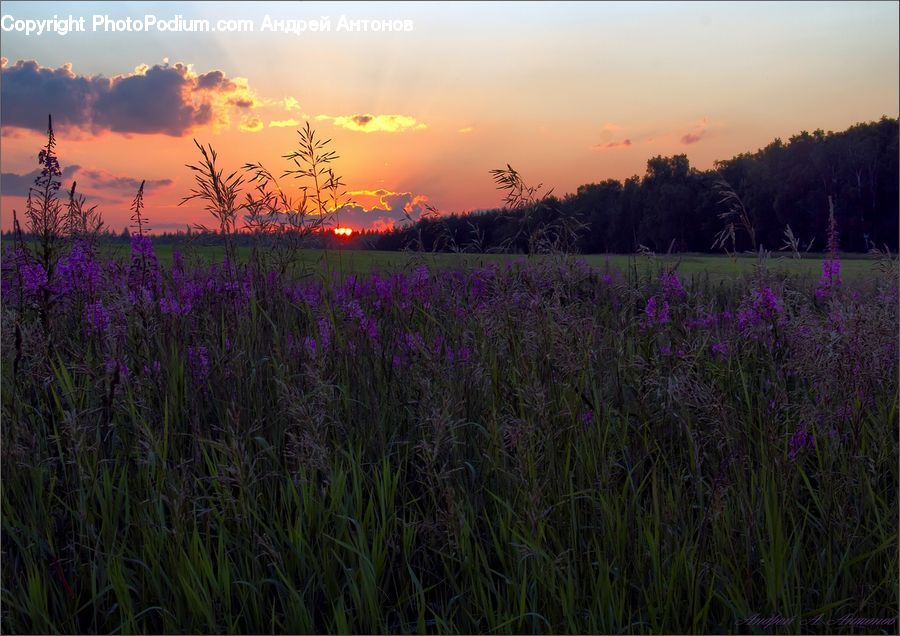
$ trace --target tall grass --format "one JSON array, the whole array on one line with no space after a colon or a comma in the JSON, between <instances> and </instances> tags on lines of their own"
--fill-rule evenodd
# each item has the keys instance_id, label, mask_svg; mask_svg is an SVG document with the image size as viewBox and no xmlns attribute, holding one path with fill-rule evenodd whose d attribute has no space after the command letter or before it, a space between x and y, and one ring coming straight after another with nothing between
<instances>
[{"instance_id":1,"label":"tall grass","mask_svg":"<svg viewBox=\"0 0 900 636\"><path fill-rule=\"evenodd\" d=\"M806 288L767 279L780 304L775 315L756 305L760 279L680 290L671 279L606 272L567 259L460 272L394 274L315 281L249 275L235 287L223 269L167 270L135 280L113 263L93 291L61 292L45 334L28 299L20 307L3 297L3 629L12 632L731 632L753 614L790 616L794 632L802 619L897 615L897 470L896 285L860 286L824 303ZM652 296L670 304L667 321L655 320L643 305ZM93 297L110 315L107 323L84 311ZM36 344L48 337L54 340L53 358ZM126 281L142 280L139 294Z\"/></svg>"}]
</instances>

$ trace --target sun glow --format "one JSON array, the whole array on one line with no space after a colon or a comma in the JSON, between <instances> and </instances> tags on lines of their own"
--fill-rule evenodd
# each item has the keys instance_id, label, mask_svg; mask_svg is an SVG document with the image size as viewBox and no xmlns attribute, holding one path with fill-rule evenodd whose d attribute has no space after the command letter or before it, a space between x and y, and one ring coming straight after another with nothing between
<instances>
[{"instance_id":1,"label":"sun glow","mask_svg":"<svg viewBox=\"0 0 900 636\"><path fill-rule=\"evenodd\" d=\"M335 227L334 230L334 234L338 236L348 237L353 234L353 229L348 227Z\"/></svg>"}]
</instances>

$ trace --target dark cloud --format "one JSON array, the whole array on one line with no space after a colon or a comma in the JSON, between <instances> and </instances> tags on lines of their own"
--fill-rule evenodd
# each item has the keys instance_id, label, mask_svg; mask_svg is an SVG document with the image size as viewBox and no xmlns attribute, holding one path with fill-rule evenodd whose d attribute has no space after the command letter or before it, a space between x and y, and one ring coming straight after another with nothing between
<instances>
[{"instance_id":1,"label":"dark cloud","mask_svg":"<svg viewBox=\"0 0 900 636\"><path fill-rule=\"evenodd\" d=\"M241 97L233 98L228 100L229 104L236 106L240 108L250 108L255 105L255 101L251 98Z\"/></svg>"},{"instance_id":2,"label":"dark cloud","mask_svg":"<svg viewBox=\"0 0 900 636\"><path fill-rule=\"evenodd\" d=\"M0 67L0 90L3 96L0 106L0 117L4 125L41 131L46 129L48 113L52 113L55 127L70 126L94 132L107 130L124 133L183 135L195 127L211 123L221 115L218 111L229 102L246 108L255 103L248 89L226 78L222 71L211 71L198 77L185 64L140 66L133 73L111 77L75 75L70 64L54 69L42 67L34 60L19 60L11 67L5 58Z\"/></svg>"},{"instance_id":3,"label":"dark cloud","mask_svg":"<svg viewBox=\"0 0 900 636\"><path fill-rule=\"evenodd\" d=\"M106 128L116 132L137 133L162 133L174 136L180 136L195 126L207 124L212 121L212 107L208 104L196 105L185 99L186 90L192 87L194 80L188 77L186 67L178 64L174 66L154 66L141 75L135 75L107 80L107 87L102 86L103 79L98 80L98 96L94 104L93 123L95 127Z\"/></svg>"},{"instance_id":4,"label":"dark cloud","mask_svg":"<svg viewBox=\"0 0 900 636\"><path fill-rule=\"evenodd\" d=\"M79 169L75 177L90 188L111 189L129 192L135 192L139 187L142 181L141 179L117 175L101 170L97 170ZM167 187L173 184L173 179L159 179L155 180L145 180L145 191L150 191L158 188Z\"/></svg>"},{"instance_id":5,"label":"dark cloud","mask_svg":"<svg viewBox=\"0 0 900 636\"><path fill-rule=\"evenodd\" d=\"M688 145L699 142L705 134L705 129L695 133L688 133L682 136L680 140L682 144Z\"/></svg>"},{"instance_id":6,"label":"dark cloud","mask_svg":"<svg viewBox=\"0 0 900 636\"><path fill-rule=\"evenodd\" d=\"M594 145L593 148L598 149L606 149L620 147L628 147L632 145L632 142L630 138L625 139L620 141L614 141L603 144L603 143Z\"/></svg>"},{"instance_id":7,"label":"dark cloud","mask_svg":"<svg viewBox=\"0 0 900 636\"><path fill-rule=\"evenodd\" d=\"M196 83L195 90L214 90L227 92L236 90L238 85L227 79L222 71L218 70L214 70L198 76Z\"/></svg>"},{"instance_id":8,"label":"dark cloud","mask_svg":"<svg viewBox=\"0 0 900 636\"><path fill-rule=\"evenodd\" d=\"M28 195L29 188L34 185L35 180L40 174L40 170L36 170L25 174L8 173L6 172L0 173L0 194L7 196L20 196L24 197ZM62 168L62 177L61 181L66 184L68 179L81 168L77 165Z\"/></svg>"},{"instance_id":9,"label":"dark cloud","mask_svg":"<svg viewBox=\"0 0 900 636\"><path fill-rule=\"evenodd\" d=\"M70 63L56 69L40 67L34 60L20 61L10 67L5 58L0 63L0 119L4 127L11 126L36 130L46 130L48 113L53 112L58 126L71 125L81 127L91 119L91 106L96 90L93 79L78 77L72 72Z\"/></svg>"},{"instance_id":10,"label":"dark cloud","mask_svg":"<svg viewBox=\"0 0 900 636\"><path fill-rule=\"evenodd\" d=\"M373 120L373 116L369 115L354 115L352 118L353 121L360 126L364 126Z\"/></svg>"},{"instance_id":11,"label":"dark cloud","mask_svg":"<svg viewBox=\"0 0 900 636\"><path fill-rule=\"evenodd\" d=\"M131 195L140 187L141 180L136 178L116 175L103 170L85 169L77 165L65 167L62 171L62 189L69 189L73 180L78 182L77 190L84 193L85 189L105 191L113 190L115 195ZM0 191L3 195L12 196L27 196L28 190L34 183L36 177L40 174L39 169L27 174L5 173L0 174ZM145 191L171 186L174 180L168 179L146 180Z\"/></svg>"}]
</instances>

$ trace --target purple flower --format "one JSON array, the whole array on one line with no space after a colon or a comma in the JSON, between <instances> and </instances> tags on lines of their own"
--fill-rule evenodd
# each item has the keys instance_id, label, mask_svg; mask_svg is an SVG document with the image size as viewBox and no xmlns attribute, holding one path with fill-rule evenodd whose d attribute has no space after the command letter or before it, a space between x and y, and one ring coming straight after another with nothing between
<instances>
[{"instance_id":1,"label":"purple flower","mask_svg":"<svg viewBox=\"0 0 900 636\"><path fill-rule=\"evenodd\" d=\"M117 358L106 358L105 365L106 372L110 375L118 374L121 380L123 380L128 378L130 374L130 369L124 361Z\"/></svg>"},{"instance_id":2,"label":"purple flower","mask_svg":"<svg viewBox=\"0 0 900 636\"><path fill-rule=\"evenodd\" d=\"M412 352L417 352L424 348L425 345L423 337L417 332L406 332L403 337L401 342L406 350Z\"/></svg>"},{"instance_id":3,"label":"purple flower","mask_svg":"<svg viewBox=\"0 0 900 636\"><path fill-rule=\"evenodd\" d=\"M131 239L131 247L132 257L128 275L129 286L133 289L142 289L139 299L144 300L147 296L142 292L154 289L158 289L161 283L161 276L158 262L153 249L151 239L147 236L132 234Z\"/></svg>"},{"instance_id":4,"label":"purple flower","mask_svg":"<svg viewBox=\"0 0 900 636\"><path fill-rule=\"evenodd\" d=\"M660 278L662 293L665 300L674 300L684 298L686 293L678 276L673 272L663 272Z\"/></svg>"},{"instance_id":5,"label":"purple flower","mask_svg":"<svg viewBox=\"0 0 900 636\"><path fill-rule=\"evenodd\" d=\"M87 330L89 335L97 334L102 335L108 330L111 320L110 314L104 307L101 301L97 300L84 307L84 319L87 325Z\"/></svg>"},{"instance_id":6,"label":"purple flower","mask_svg":"<svg viewBox=\"0 0 900 636\"><path fill-rule=\"evenodd\" d=\"M800 428L794 433L789 442L789 456L792 461L803 448L811 448L815 446L815 440L812 434L808 432L805 428Z\"/></svg>"},{"instance_id":7,"label":"purple flower","mask_svg":"<svg viewBox=\"0 0 900 636\"><path fill-rule=\"evenodd\" d=\"M210 366L208 350L205 346L190 346L188 349L188 364L191 376L195 384L202 385L207 381L210 371Z\"/></svg>"},{"instance_id":8,"label":"purple flower","mask_svg":"<svg viewBox=\"0 0 900 636\"><path fill-rule=\"evenodd\" d=\"M840 287L842 283L841 272L841 261L835 256L824 260L822 264L822 271L820 279L815 291L815 297L820 300L824 300Z\"/></svg>"},{"instance_id":9,"label":"purple flower","mask_svg":"<svg viewBox=\"0 0 900 636\"><path fill-rule=\"evenodd\" d=\"M755 296L753 306L755 312L761 320L772 320L782 313L782 308L779 300L773 291L770 287L766 287L754 291Z\"/></svg>"},{"instance_id":10,"label":"purple flower","mask_svg":"<svg viewBox=\"0 0 900 636\"><path fill-rule=\"evenodd\" d=\"M752 301L750 307L746 307L737 313L738 326L742 331L761 324L768 323L773 323L779 318L783 311L780 301L770 287L762 287L754 290L752 294Z\"/></svg>"},{"instance_id":11,"label":"purple flower","mask_svg":"<svg viewBox=\"0 0 900 636\"><path fill-rule=\"evenodd\" d=\"M20 267L20 272L22 277L25 292L29 294L36 294L40 291L46 288L48 281L47 273L43 266L39 263L31 263L25 262Z\"/></svg>"},{"instance_id":12,"label":"purple flower","mask_svg":"<svg viewBox=\"0 0 900 636\"><path fill-rule=\"evenodd\" d=\"M132 257L142 257L147 260L152 262L156 261L155 253L152 246L152 242L149 236L145 236L138 234L132 234L130 240Z\"/></svg>"},{"instance_id":13,"label":"purple flower","mask_svg":"<svg viewBox=\"0 0 900 636\"><path fill-rule=\"evenodd\" d=\"M717 321L717 317L715 314L707 313L696 319L686 321L685 325L690 328L708 329L714 326Z\"/></svg>"},{"instance_id":14,"label":"purple flower","mask_svg":"<svg viewBox=\"0 0 900 636\"><path fill-rule=\"evenodd\" d=\"M669 303L665 300L659 301L656 296L652 296L647 302L645 308L645 313L649 324L663 324L668 322L669 318Z\"/></svg>"},{"instance_id":15,"label":"purple flower","mask_svg":"<svg viewBox=\"0 0 900 636\"><path fill-rule=\"evenodd\" d=\"M161 364L159 360L154 360L151 364L147 365L146 363L143 367L143 371L145 375L158 375L161 371Z\"/></svg>"},{"instance_id":16,"label":"purple flower","mask_svg":"<svg viewBox=\"0 0 900 636\"><path fill-rule=\"evenodd\" d=\"M448 361L452 363L457 362L465 363L471 358L472 352L471 347L463 346L454 351L454 350L448 348L447 355Z\"/></svg>"},{"instance_id":17,"label":"purple flower","mask_svg":"<svg viewBox=\"0 0 900 636\"><path fill-rule=\"evenodd\" d=\"M593 411L588 409L583 411L579 414L578 418L581 423L585 425L589 425L593 421L594 417Z\"/></svg>"},{"instance_id":18,"label":"purple flower","mask_svg":"<svg viewBox=\"0 0 900 636\"><path fill-rule=\"evenodd\" d=\"M170 315L177 316L186 315L191 312L192 307L188 304L183 304L176 298L162 297L159 302L160 308L160 312L165 315Z\"/></svg>"},{"instance_id":19,"label":"purple flower","mask_svg":"<svg viewBox=\"0 0 900 636\"><path fill-rule=\"evenodd\" d=\"M364 317L360 319L360 328L370 341L376 341L378 336L377 325L376 321L369 317Z\"/></svg>"},{"instance_id":20,"label":"purple flower","mask_svg":"<svg viewBox=\"0 0 900 636\"><path fill-rule=\"evenodd\" d=\"M61 259L57 270L59 283L58 288L61 293L81 292L91 296L99 285L101 274L100 264L95 261L89 245L83 241L78 241L74 245L68 255Z\"/></svg>"},{"instance_id":21,"label":"purple flower","mask_svg":"<svg viewBox=\"0 0 900 636\"><path fill-rule=\"evenodd\" d=\"M727 343L723 342L713 342L710 347L711 351L714 356L727 357L728 355L728 347Z\"/></svg>"},{"instance_id":22,"label":"purple flower","mask_svg":"<svg viewBox=\"0 0 900 636\"><path fill-rule=\"evenodd\" d=\"M322 350L328 349L331 344L331 337L332 335L331 324L325 317L318 319L319 341Z\"/></svg>"}]
</instances>

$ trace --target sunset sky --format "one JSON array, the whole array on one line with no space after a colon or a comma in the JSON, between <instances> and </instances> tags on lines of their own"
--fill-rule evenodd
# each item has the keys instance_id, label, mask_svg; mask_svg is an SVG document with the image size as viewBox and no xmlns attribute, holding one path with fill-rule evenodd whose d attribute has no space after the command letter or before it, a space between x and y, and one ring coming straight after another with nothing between
<instances>
[{"instance_id":1,"label":"sunset sky","mask_svg":"<svg viewBox=\"0 0 900 636\"><path fill-rule=\"evenodd\" d=\"M140 180L147 179L146 205L154 230L176 230L207 218L195 207L177 205L193 184L185 164L199 158L191 138L214 145L229 172L246 162L261 162L278 174L290 165L280 157L295 149L296 131L307 118L341 156L335 165L359 205L346 212L343 224L357 228L390 226L406 210L415 217L426 202L443 211L459 212L501 204L488 170L510 163L527 179L566 193L584 183L643 174L649 156L686 153L697 168L808 129L841 130L857 122L898 116L898 3L618 3L338 4L297 3L4 3L0 80L2 228L9 229L13 207L21 212L49 113L53 113L66 188L74 178L117 231L128 224L128 205ZM91 32L94 14L127 18L252 20L253 33ZM87 32L28 34L5 30L17 20L63 17L85 17ZM331 18L331 32L260 32L267 14L271 20ZM338 32L341 15L350 20L411 20L410 32Z\"/></svg>"}]
</instances>

